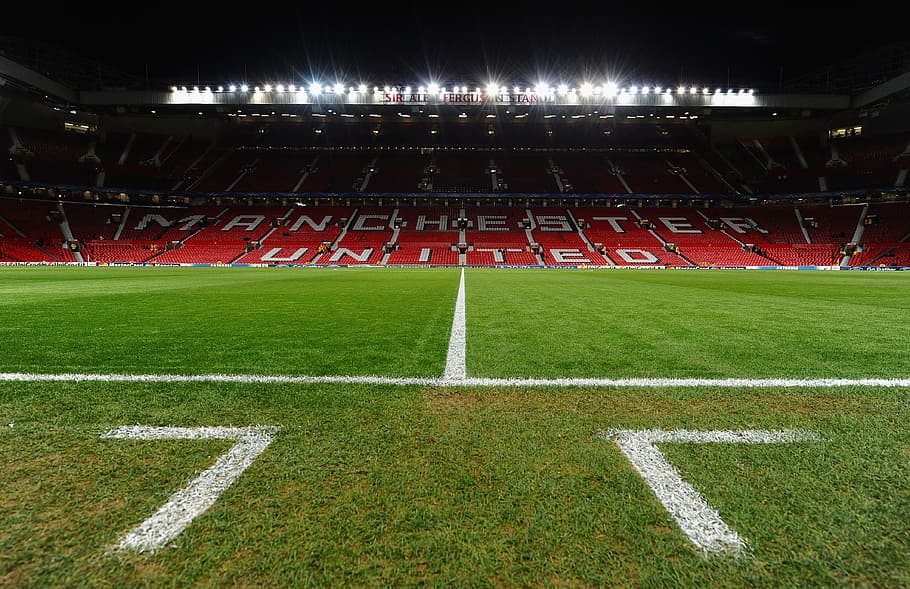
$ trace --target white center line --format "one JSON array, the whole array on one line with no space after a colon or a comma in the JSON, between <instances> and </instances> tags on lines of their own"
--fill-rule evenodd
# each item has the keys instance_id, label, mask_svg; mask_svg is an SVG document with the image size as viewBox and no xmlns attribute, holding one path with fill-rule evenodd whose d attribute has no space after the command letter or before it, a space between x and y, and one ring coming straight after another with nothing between
<instances>
[{"instance_id":1,"label":"white center line","mask_svg":"<svg viewBox=\"0 0 910 589\"><path fill-rule=\"evenodd\" d=\"M464 268L462 268L458 293L455 307L443 381L463 381L466 377L466 326Z\"/></svg>"}]
</instances>

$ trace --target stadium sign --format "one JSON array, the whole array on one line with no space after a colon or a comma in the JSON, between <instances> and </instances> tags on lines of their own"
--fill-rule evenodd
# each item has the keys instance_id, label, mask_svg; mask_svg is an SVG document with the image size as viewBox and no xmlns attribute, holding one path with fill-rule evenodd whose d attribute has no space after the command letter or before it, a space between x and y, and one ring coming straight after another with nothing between
<instances>
[{"instance_id":1,"label":"stadium sign","mask_svg":"<svg viewBox=\"0 0 910 589\"><path fill-rule=\"evenodd\" d=\"M532 105L542 103L554 103L554 96L550 94L540 94L533 92L526 92L487 94L482 92L445 92L437 94L419 93L385 92L382 99L384 104L412 104L416 105L439 104L469 106L492 102L498 105Z\"/></svg>"}]
</instances>

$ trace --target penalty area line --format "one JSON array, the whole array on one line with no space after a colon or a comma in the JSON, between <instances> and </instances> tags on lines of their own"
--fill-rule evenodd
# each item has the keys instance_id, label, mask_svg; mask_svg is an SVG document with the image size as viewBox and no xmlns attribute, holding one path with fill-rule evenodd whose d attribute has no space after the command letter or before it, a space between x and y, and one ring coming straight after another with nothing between
<instances>
[{"instance_id":1,"label":"penalty area line","mask_svg":"<svg viewBox=\"0 0 910 589\"><path fill-rule=\"evenodd\" d=\"M910 388L910 378L830 378L808 379L778 378L762 379L731 378L721 379L682 378L490 378L446 376L440 377L395 377L368 375L362 376L327 375L323 376L288 375L224 374L112 374L66 373L49 374L37 373L0 373L0 382L75 382L176 383L300 384L354 384L408 386L529 387L603 387L626 388L688 388L705 387L728 388L829 388L858 386L888 388Z\"/></svg>"}]
</instances>

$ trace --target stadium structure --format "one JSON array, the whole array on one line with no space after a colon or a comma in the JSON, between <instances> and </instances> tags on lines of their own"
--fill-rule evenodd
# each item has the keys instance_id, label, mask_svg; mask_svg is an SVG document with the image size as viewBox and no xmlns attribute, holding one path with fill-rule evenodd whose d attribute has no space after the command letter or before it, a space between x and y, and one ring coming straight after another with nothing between
<instances>
[{"instance_id":1,"label":"stadium structure","mask_svg":"<svg viewBox=\"0 0 910 589\"><path fill-rule=\"evenodd\" d=\"M906 192L910 154L910 49L897 45L771 89L683 80L560 79L556 80L335 80L321 79L177 81L156 86L45 47L7 38L0 45L0 139L5 157L0 168L0 264L288 265L485 266L643 268L910 268L910 204Z\"/></svg>"}]
</instances>

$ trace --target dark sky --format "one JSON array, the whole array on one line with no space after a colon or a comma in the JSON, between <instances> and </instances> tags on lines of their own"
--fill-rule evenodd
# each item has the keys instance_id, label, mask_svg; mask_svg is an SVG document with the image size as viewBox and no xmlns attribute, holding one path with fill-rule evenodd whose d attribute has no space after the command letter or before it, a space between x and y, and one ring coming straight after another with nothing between
<instances>
[{"instance_id":1,"label":"dark sky","mask_svg":"<svg viewBox=\"0 0 910 589\"><path fill-rule=\"evenodd\" d=\"M775 86L781 81L822 68L872 48L909 38L897 15L881 10L843 14L833 10L806 18L799 4L733 3L721 10L697 9L685 6L666 8L643 2L610 3L566 2L553 1L544 9L533 8L530 2L425 2L321 3L303 2L288 6L247 3L238 11L208 2L205 8L163 3L131 3L128 13L92 8L93 4L80 4L75 10L60 14L37 6L12 11L4 23L3 34L21 34L68 47L71 51L141 77L176 83L248 81L342 79L348 83L425 82L430 79L470 82L496 78L508 83L562 78L571 83L586 78L618 77L632 82L661 84L692 83Z\"/></svg>"}]
</instances>

